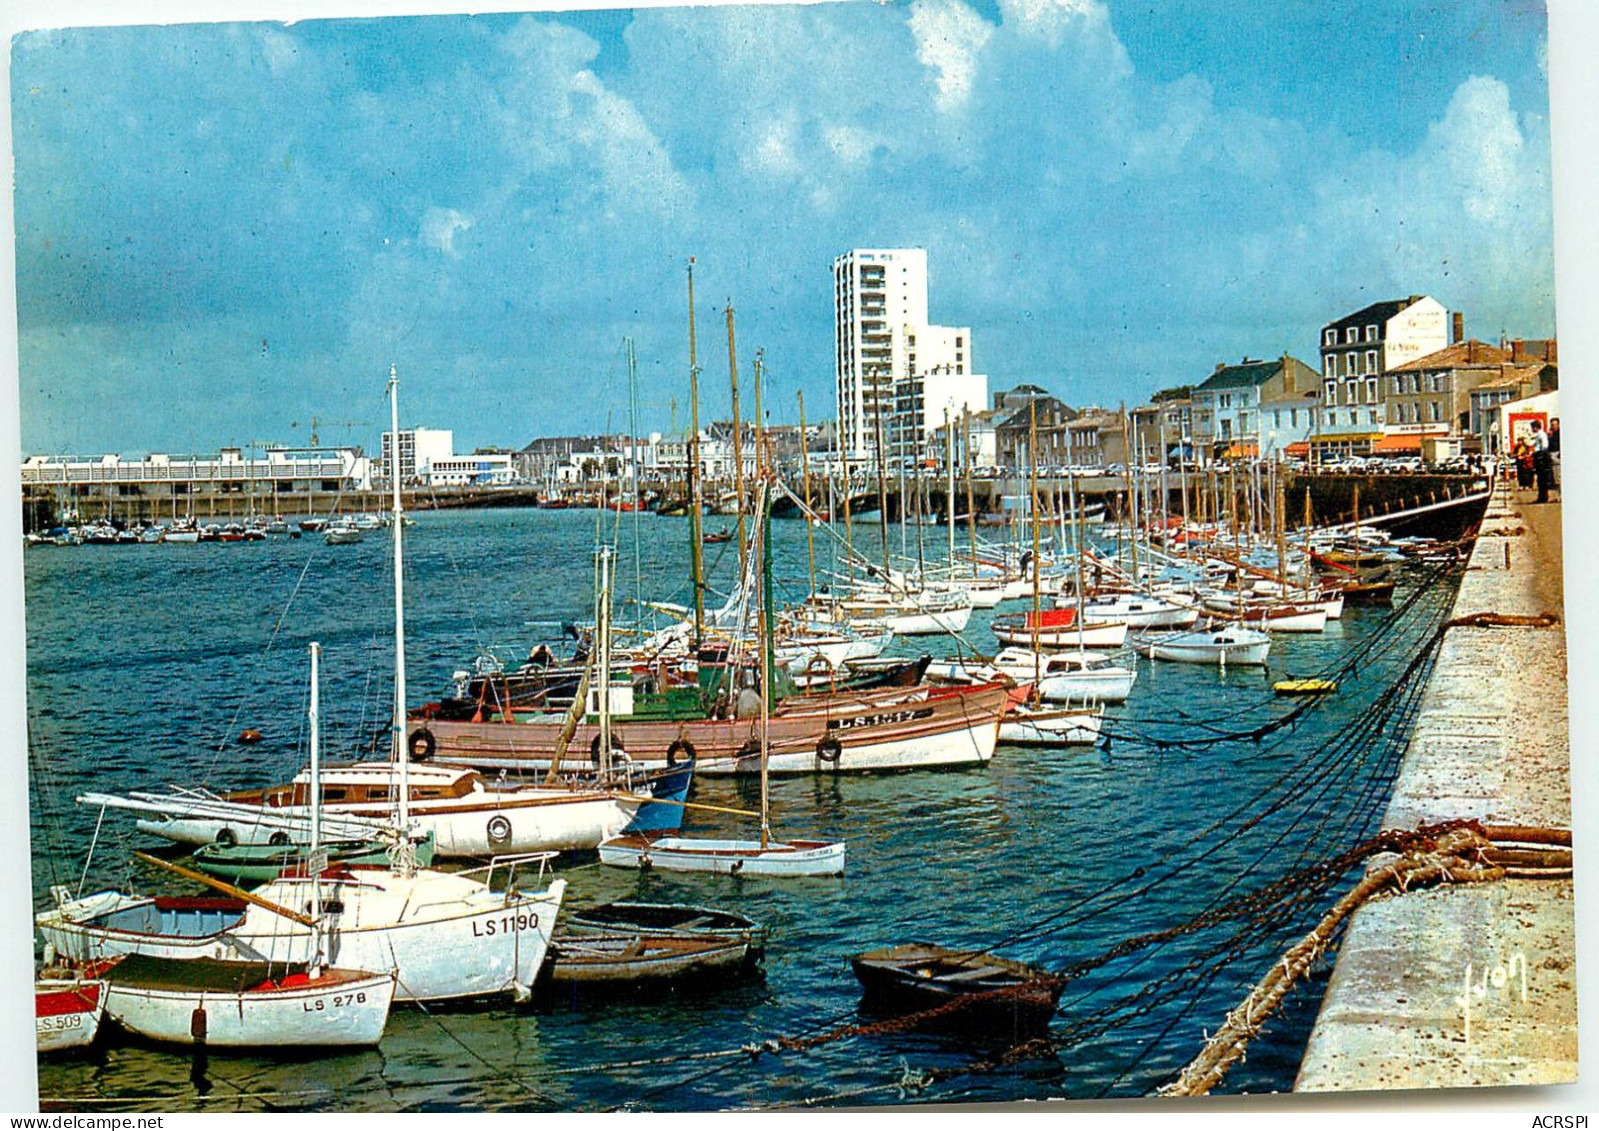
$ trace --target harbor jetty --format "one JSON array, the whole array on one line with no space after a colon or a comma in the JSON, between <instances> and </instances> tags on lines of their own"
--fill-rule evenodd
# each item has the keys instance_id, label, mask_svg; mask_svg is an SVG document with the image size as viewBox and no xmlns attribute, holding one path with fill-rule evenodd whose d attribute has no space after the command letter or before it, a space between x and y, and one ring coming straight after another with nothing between
<instances>
[{"instance_id":1,"label":"harbor jetty","mask_svg":"<svg viewBox=\"0 0 1599 1131\"><path fill-rule=\"evenodd\" d=\"M1570 876L1439 886L1374 900L1353 916L1294 1085L1301 1092L1570 1083L1577 1079L1577 1018L1573 886ZM1392 830L1473 817L1485 825L1570 830L1571 803L1564 624L1543 615L1563 610L1561 508L1501 486L1490 505L1461 587L1383 824Z\"/></svg>"}]
</instances>

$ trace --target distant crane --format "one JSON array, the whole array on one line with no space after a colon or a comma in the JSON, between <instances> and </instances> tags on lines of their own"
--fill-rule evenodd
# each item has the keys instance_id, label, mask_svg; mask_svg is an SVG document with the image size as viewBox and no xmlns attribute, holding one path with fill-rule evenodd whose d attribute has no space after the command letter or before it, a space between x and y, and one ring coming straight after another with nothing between
<instances>
[{"instance_id":1,"label":"distant crane","mask_svg":"<svg viewBox=\"0 0 1599 1131\"><path fill-rule=\"evenodd\" d=\"M310 417L310 446L314 448L320 446L318 431L320 425L324 425L343 428L372 427L371 421L326 421L315 415ZM299 421L291 422L291 427L300 427Z\"/></svg>"}]
</instances>

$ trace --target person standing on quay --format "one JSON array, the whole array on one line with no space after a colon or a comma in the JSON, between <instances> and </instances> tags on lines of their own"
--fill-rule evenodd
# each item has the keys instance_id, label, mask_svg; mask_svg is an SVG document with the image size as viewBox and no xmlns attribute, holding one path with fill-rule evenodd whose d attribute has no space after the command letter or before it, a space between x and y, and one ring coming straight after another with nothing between
<instances>
[{"instance_id":1,"label":"person standing on quay","mask_svg":"<svg viewBox=\"0 0 1599 1131\"><path fill-rule=\"evenodd\" d=\"M1543 430L1541 422L1535 420L1531 422L1528 443L1532 451L1532 464L1538 490L1536 502L1542 504L1548 502L1548 493L1553 477L1553 463L1549 448L1549 437Z\"/></svg>"}]
</instances>

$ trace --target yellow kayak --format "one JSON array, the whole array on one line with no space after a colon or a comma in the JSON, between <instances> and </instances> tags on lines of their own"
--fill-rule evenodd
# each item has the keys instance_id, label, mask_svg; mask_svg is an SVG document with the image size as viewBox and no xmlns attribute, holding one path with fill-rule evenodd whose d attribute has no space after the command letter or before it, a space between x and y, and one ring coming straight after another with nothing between
<instances>
[{"instance_id":1,"label":"yellow kayak","mask_svg":"<svg viewBox=\"0 0 1599 1131\"><path fill-rule=\"evenodd\" d=\"M1313 695L1337 693L1338 685L1334 680L1320 679L1290 679L1276 682L1273 686L1275 694L1284 696L1295 695Z\"/></svg>"}]
</instances>

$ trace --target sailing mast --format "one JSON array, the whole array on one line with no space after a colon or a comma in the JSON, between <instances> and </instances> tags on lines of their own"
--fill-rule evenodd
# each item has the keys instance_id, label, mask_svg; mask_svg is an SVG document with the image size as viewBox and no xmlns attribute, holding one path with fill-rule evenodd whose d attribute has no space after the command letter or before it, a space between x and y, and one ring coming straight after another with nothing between
<instances>
[{"instance_id":1,"label":"sailing mast","mask_svg":"<svg viewBox=\"0 0 1599 1131\"><path fill-rule=\"evenodd\" d=\"M807 541L810 588L809 592L816 593L816 575L814 545L814 533L811 477L809 467L807 433L803 394L803 389L798 391L801 454L805 505L807 513L805 518ZM833 518L831 506L829 506L829 519Z\"/></svg>"},{"instance_id":2,"label":"sailing mast","mask_svg":"<svg viewBox=\"0 0 1599 1131\"><path fill-rule=\"evenodd\" d=\"M946 487L946 512L948 539L948 563L951 580L955 575L955 448L952 424L948 405L944 412L945 431Z\"/></svg>"},{"instance_id":3,"label":"sailing mast","mask_svg":"<svg viewBox=\"0 0 1599 1131\"><path fill-rule=\"evenodd\" d=\"M741 575L747 557L742 452L742 438L739 407L739 397L734 330L734 310L729 303L724 312L726 317L732 404L732 434L735 500L738 511L737 534L740 551L740 563Z\"/></svg>"},{"instance_id":4,"label":"sailing mast","mask_svg":"<svg viewBox=\"0 0 1599 1131\"><path fill-rule=\"evenodd\" d=\"M968 530L970 543L972 576L975 580L978 574L978 560L975 527L975 512L972 483L972 470L973 460L971 448L970 412L969 408L963 411L963 435L965 491L968 510Z\"/></svg>"},{"instance_id":5,"label":"sailing mast","mask_svg":"<svg viewBox=\"0 0 1599 1131\"><path fill-rule=\"evenodd\" d=\"M1029 452L1030 472L1030 508L1032 519L1033 547L1032 554L1032 626L1031 641L1035 672L1032 695L1037 696L1037 685L1041 677L1041 657L1039 651L1040 611L1040 543L1038 517L1037 460L1036 448L1037 442L1036 397L1029 400L1030 416Z\"/></svg>"},{"instance_id":6,"label":"sailing mast","mask_svg":"<svg viewBox=\"0 0 1599 1131\"><path fill-rule=\"evenodd\" d=\"M691 256L688 266L689 339L690 361L691 421L688 468L688 482L690 497L691 570L694 616L694 646L697 655L703 638L704 604L702 509L700 470L699 418L697 388L699 369L697 361L693 289L693 260Z\"/></svg>"},{"instance_id":7,"label":"sailing mast","mask_svg":"<svg viewBox=\"0 0 1599 1131\"><path fill-rule=\"evenodd\" d=\"M884 441L880 403L878 409L874 416L876 439L876 458L879 500L880 526L883 559L884 583L887 584L890 576L890 556L888 528L888 516L886 485L886 468L884 458ZM902 494L900 504L903 515L904 502Z\"/></svg>"},{"instance_id":8,"label":"sailing mast","mask_svg":"<svg viewBox=\"0 0 1599 1131\"><path fill-rule=\"evenodd\" d=\"M403 512L400 486L399 425L397 402L398 377L396 367L391 363L389 379L391 410L390 478L392 494L395 630L395 687L392 722L394 757L398 767L398 820L401 835L390 850L391 867L398 874L407 878L415 873L416 866L410 814L408 738L405 713L406 691L403 581Z\"/></svg>"},{"instance_id":9,"label":"sailing mast","mask_svg":"<svg viewBox=\"0 0 1599 1131\"><path fill-rule=\"evenodd\" d=\"M321 904L320 875L326 863L321 858L321 799L319 733L319 643L311 642L309 646L310 662L310 687L307 717L310 761L310 841L307 854L306 870L312 881L309 913L313 927L310 977L320 977L325 963L321 925ZM391 444L391 452L397 452L398 446L396 442Z\"/></svg>"}]
</instances>

